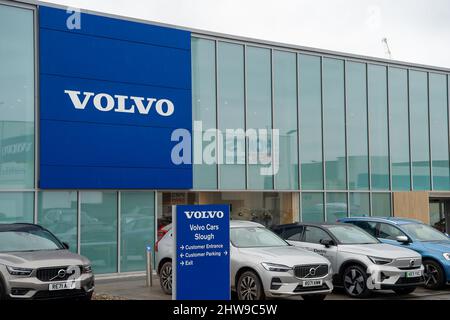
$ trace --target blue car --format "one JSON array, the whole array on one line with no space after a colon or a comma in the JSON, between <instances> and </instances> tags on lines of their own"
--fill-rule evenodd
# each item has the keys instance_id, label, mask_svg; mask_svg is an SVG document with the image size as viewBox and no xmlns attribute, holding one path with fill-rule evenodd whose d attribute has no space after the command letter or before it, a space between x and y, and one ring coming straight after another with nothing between
<instances>
[{"instance_id":1,"label":"blue car","mask_svg":"<svg viewBox=\"0 0 450 320\"><path fill-rule=\"evenodd\" d=\"M439 289L450 283L450 240L449 236L417 220L392 217L353 217L339 219L338 222L350 223L361 228L377 238L382 242L414 250L421 254L424 267L425 287L429 289Z\"/></svg>"}]
</instances>

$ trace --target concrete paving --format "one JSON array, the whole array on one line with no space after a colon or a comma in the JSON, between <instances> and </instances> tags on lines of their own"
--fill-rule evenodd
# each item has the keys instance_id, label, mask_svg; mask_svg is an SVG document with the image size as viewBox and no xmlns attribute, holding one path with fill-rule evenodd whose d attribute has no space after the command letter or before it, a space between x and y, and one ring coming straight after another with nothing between
<instances>
[{"instance_id":1,"label":"concrete paving","mask_svg":"<svg viewBox=\"0 0 450 320\"><path fill-rule=\"evenodd\" d=\"M164 294L161 289L158 278L154 275L152 287L147 287L145 277L141 276L133 276L124 278L104 279L100 278L96 280L96 287L95 291L96 295L106 296L110 296L123 299L136 300L170 300L171 296ZM450 300L450 287L445 288L447 289L437 291L433 291L419 288L412 294L400 296L391 291L380 291L373 293L369 299L376 300L394 300L398 299L417 300ZM327 300L359 300L357 299L353 299L345 295L342 289L337 288L332 294L327 296ZM301 299L301 298L295 296L294 300Z\"/></svg>"}]
</instances>

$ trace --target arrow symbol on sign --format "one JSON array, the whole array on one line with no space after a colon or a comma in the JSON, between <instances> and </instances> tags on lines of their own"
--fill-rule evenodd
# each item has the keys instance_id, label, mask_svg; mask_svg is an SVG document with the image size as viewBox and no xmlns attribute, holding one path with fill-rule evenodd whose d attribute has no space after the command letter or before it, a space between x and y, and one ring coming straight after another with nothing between
<instances>
[{"instance_id":1,"label":"arrow symbol on sign","mask_svg":"<svg viewBox=\"0 0 450 320\"><path fill-rule=\"evenodd\" d=\"M180 254L180 257L183 258L184 256L184 254Z\"/></svg>"},{"instance_id":2,"label":"arrow symbol on sign","mask_svg":"<svg viewBox=\"0 0 450 320\"><path fill-rule=\"evenodd\" d=\"M181 248L179 249L184 250L184 245L183 245L179 247Z\"/></svg>"},{"instance_id":3,"label":"arrow symbol on sign","mask_svg":"<svg viewBox=\"0 0 450 320\"><path fill-rule=\"evenodd\" d=\"M228 253L227 251L224 251L224 252L225 257Z\"/></svg>"},{"instance_id":4,"label":"arrow symbol on sign","mask_svg":"<svg viewBox=\"0 0 450 320\"><path fill-rule=\"evenodd\" d=\"M183 267L184 263L183 260L182 262L181 260L180 265L182 265Z\"/></svg>"}]
</instances>

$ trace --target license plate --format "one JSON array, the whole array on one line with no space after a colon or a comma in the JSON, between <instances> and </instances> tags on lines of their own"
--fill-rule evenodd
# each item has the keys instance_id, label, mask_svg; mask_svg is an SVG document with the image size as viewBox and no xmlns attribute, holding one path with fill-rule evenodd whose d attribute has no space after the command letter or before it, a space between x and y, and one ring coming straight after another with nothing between
<instances>
[{"instance_id":1,"label":"license plate","mask_svg":"<svg viewBox=\"0 0 450 320\"><path fill-rule=\"evenodd\" d=\"M63 282L53 283L49 285L49 291L68 290L70 290L75 289L76 285L76 282L74 281L66 281L68 282Z\"/></svg>"},{"instance_id":2,"label":"license plate","mask_svg":"<svg viewBox=\"0 0 450 320\"><path fill-rule=\"evenodd\" d=\"M406 272L406 277L408 278L421 277L422 275L422 271L420 270L416 271L410 271Z\"/></svg>"},{"instance_id":3,"label":"license plate","mask_svg":"<svg viewBox=\"0 0 450 320\"><path fill-rule=\"evenodd\" d=\"M322 280L307 280L303 281L303 287L311 287L322 286Z\"/></svg>"}]
</instances>

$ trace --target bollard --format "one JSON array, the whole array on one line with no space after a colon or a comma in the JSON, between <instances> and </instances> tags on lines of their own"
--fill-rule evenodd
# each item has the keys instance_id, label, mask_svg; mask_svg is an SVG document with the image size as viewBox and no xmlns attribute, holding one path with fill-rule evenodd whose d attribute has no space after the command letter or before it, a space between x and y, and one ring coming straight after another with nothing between
<instances>
[{"instance_id":1,"label":"bollard","mask_svg":"<svg viewBox=\"0 0 450 320\"><path fill-rule=\"evenodd\" d=\"M153 280L152 259L151 246L147 246L146 254L147 258L147 266L146 271L147 277L146 281L147 287L152 287L153 285Z\"/></svg>"}]
</instances>

